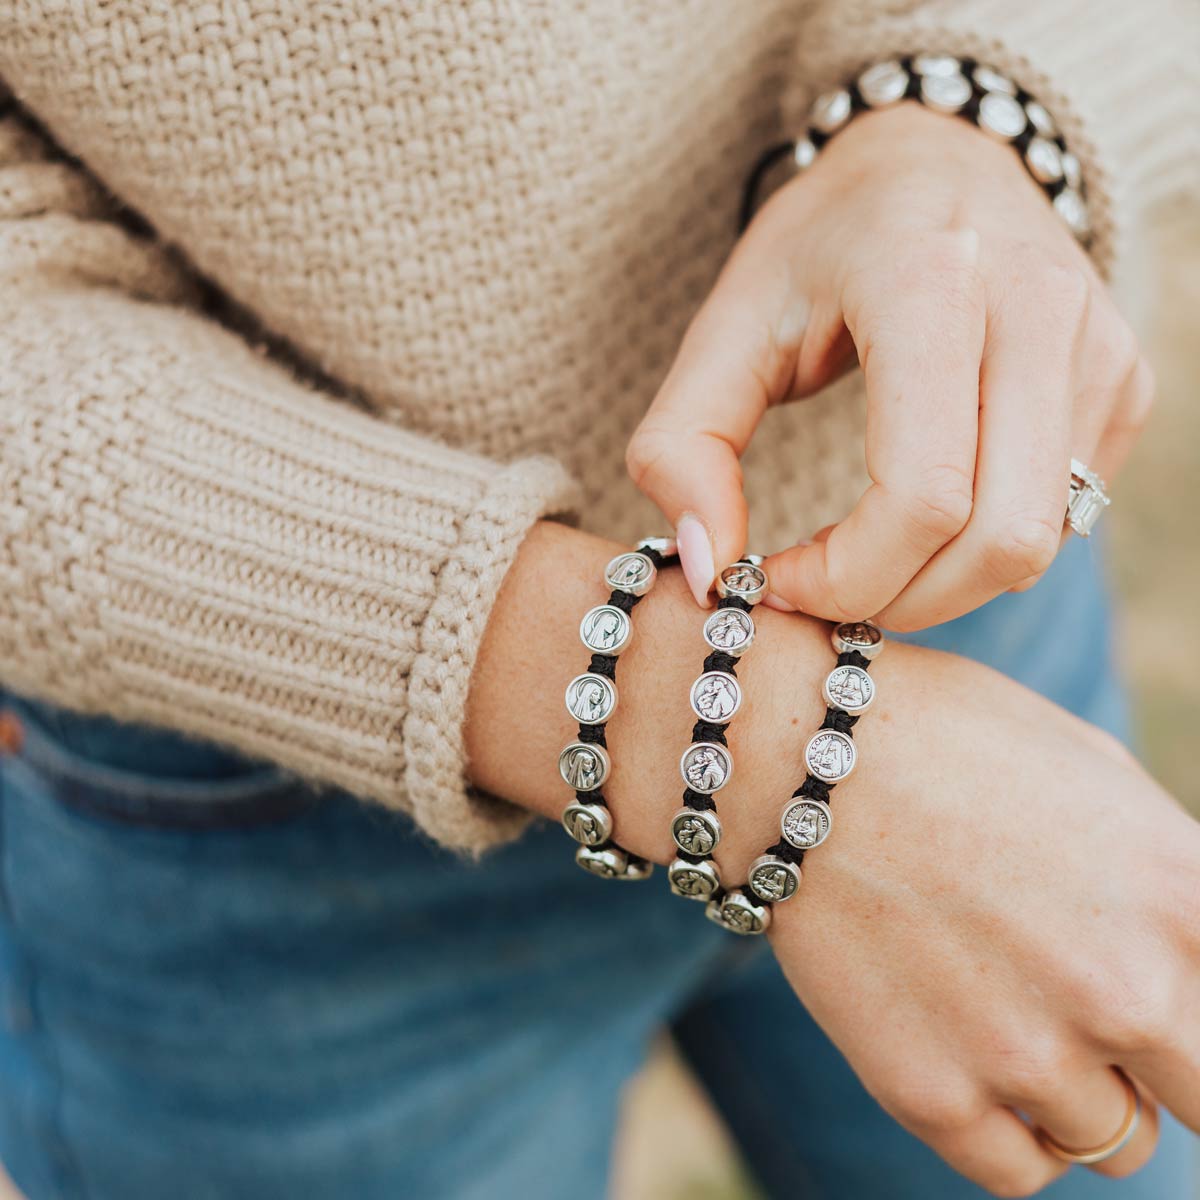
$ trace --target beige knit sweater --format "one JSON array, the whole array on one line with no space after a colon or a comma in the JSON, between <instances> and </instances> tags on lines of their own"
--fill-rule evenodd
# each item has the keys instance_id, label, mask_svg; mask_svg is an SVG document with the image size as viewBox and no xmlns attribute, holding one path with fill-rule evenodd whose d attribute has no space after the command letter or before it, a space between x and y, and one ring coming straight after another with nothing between
<instances>
[{"instance_id":1,"label":"beige knit sweater","mask_svg":"<svg viewBox=\"0 0 1200 1200\"><path fill-rule=\"evenodd\" d=\"M1105 263L1145 207L1196 186L1195 0L946 0L928 4L855 0L519 0L176 3L171 0L0 0L0 77L17 101L0 123L0 686L85 710L166 725L224 743L410 813L433 837L476 850L513 832L519 814L465 787L461 727L470 668L497 587L527 528L543 514L568 514L623 541L659 525L623 477L623 447L729 249L745 169L785 125L785 106L877 55L924 47L976 50L1047 99L1086 160ZM837 515L860 485L860 406L844 393L772 415L746 463L756 545L773 548Z\"/></svg>"}]
</instances>

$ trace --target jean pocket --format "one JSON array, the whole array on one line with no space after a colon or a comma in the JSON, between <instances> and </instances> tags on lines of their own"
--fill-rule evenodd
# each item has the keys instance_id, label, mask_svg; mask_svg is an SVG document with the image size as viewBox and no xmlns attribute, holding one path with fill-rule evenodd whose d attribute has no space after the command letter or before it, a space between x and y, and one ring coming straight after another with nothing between
<instances>
[{"instance_id":1,"label":"jean pocket","mask_svg":"<svg viewBox=\"0 0 1200 1200\"><path fill-rule=\"evenodd\" d=\"M0 704L0 756L7 756L15 770L32 773L43 791L68 808L98 818L139 827L187 831L238 829L278 823L307 812L318 798L315 789L279 768L246 760L233 753L187 741L172 733L80 716L6 696ZM173 769L172 758L186 764L186 773Z\"/></svg>"}]
</instances>

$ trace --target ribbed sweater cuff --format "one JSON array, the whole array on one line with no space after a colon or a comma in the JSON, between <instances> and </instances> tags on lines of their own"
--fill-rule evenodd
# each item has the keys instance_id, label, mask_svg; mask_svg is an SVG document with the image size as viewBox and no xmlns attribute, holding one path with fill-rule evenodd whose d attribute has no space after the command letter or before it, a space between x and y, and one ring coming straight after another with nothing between
<instances>
[{"instance_id":1,"label":"ribbed sweater cuff","mask_svg":"<svg viewBox=\"0 0 1200 1200\"><path fill-rule=\"evenodd\" d=\"M1112 274L1132 215L1158 200L1195 187L1197 169L1195 121L1197 102L1188 82L1195 76L1187 54L1196 47L1173 0L1148 0L1147 4L1036 3L1014 4L1009 0L951 0L919 4L883 4L870 0L822 4L799 43L797 78L806 81L787 102L789 123L796 124L813 94L848 78L873 60L925 50L971 55L1004 71L1039 98L1055 117L1084 170L1095 233L1091 251L1103 274Z\"/></svg>"}]
</instances>

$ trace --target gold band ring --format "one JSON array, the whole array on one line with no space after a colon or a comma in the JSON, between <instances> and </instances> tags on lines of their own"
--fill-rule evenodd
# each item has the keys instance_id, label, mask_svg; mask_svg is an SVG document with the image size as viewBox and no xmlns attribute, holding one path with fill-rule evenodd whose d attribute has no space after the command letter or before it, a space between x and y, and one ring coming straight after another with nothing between
<instances>
[{"instance_id":1,"label":"gold band ring","mask_svg":"<svg viewBox=\"0 0 1200 1200\"><path fill-rule=\"evenodd\" d=\"M1080 1150L1067 1147L1056 1141L1044 1128L1038 1127L1037 1131L1039 1139L1046 1150L1060 1160L1071 1164L1094 1165L1112 1157L1127 1145L1138 1128L1142 1106L1141 1095L1136 1085L1122 1069L1114 1066L1112 1069L1124 1086L1127 1095L1128 1107L1120 1128L1112 1137L1102 1144L1092 1149Z\"/></svg>"}]
</instances>

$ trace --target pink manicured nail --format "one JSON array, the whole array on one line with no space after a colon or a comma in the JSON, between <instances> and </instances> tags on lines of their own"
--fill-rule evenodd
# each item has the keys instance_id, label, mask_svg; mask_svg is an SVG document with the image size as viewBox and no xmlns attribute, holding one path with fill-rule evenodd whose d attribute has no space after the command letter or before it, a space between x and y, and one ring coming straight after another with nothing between
<instances>
[{"instance_id":1,"label":"pink manicured nail","mask_svg":"<svg viewBox=\"0 0 1200 1200\"><path fill-rule=\"evenodd\" d=\"M781 612L798 612L797 608L775 593L768 593L764 598L762 602L765 606Z\"/></svg>"},{"instance_id":2,"label":"pink manicured nail","mask_svg":"<svg viewBox=\"0 0 1200 1200\"><path fill-rule=\"evenodd\" d=\"M680 560L685 578L698 604L703 608L708 608L708 594L713 584L715 573L714 555L707 530L698 518L691 514L683 514L678 523L676 533Z\"/></svg>"}]
</instances>

